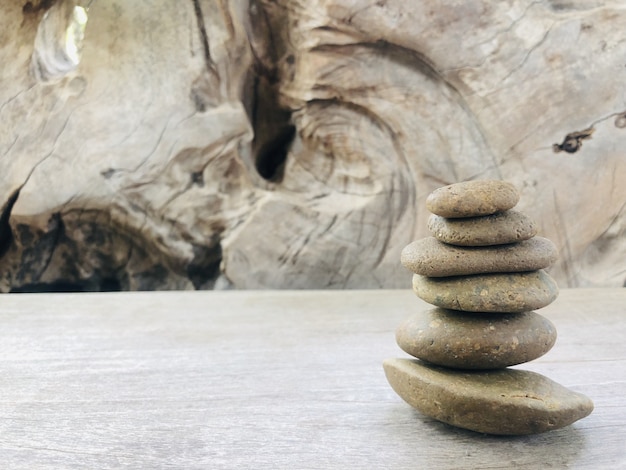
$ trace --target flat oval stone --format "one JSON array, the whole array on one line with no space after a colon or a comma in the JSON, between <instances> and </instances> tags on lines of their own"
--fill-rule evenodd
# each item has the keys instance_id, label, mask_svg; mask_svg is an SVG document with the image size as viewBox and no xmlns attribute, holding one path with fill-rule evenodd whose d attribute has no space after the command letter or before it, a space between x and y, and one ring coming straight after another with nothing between
<instances>
[{"instance_id":1,"label":"flat oval stone","mask_svg":"<svg viewBox=\"0 0 626 470\"><path fill-rule=\"evenodd\" d=\"M508 210L515 206L518 202L520 197L518 191L511 183L495 180L477 180L458 183L439 188L430 194L426 201L426 206L429 211L440 216L450 218L458 218L484 216Z\"/></svg>"},{"instance_id":2,"label":"flat oval stone","mask_svg":"<svg viewBox=\"0 0 626 470\"><path fill-rule=\"evenodd\" d=\"M536 235L537 229L535 222L523 213L513 210L506 211L486 216L458 219L451 219L431 214L428 221L428 227L432 235L441 241L449 244L461 246L483 246L513 243L529 239Z\"/></svg>"},{"instance_id":3,"label":"flat oval stone","mask_svg":"<svg viewBox=\"0 0 626 470\"><path fill-rule=\"evenodd\" d=\"M502 368L531 361L543 355L553 347L557 336L556 328L550 320L534 312L529 312L497 315L476 313L469 314L438 308L418 312L406 320L396 331L396 340L401 349L415 357L440 366L464 369L487 369Z\"/></svg>"},{"instance_id":4,"label":"flat oval stone","mask_svg":"<svg viewBox=\"0 0 626 470\"><path fill-rule=\"evenodd\" d=\"M428 365L418 360L402 359L387 359L383 365L386 376L394 391L409 404L427 416L451 425L483 433L499 435L524 435L540 433L561 428L587 416L593 411L593 402L586 396L571 390L540 374L524 370L504 369L489 371L460 371Z\"/></svg>"},{"instance_id":5,"label":"flat oval stone","mask_svg":"<svg viewBox=\"0 0 626 470\"><path fill-rule=\"evenodd\" d=\"M488 274L438 278L421 276L414 273L413 280L413 291L423 300L436 306L449 309L473 312L491 312L516 313L534 310L544 307L554 301L558 295L558 288L555 281L543 270L526 273Z\"/></svg>"},{"instance_id":6,"label":"flat oval stone","mask_svg":"<svg viewBox=\"0 0 626 470\"><path fill-rule=\"evenodd\" d=\"M408 269L417 274L433 277L441 277L488 273L500 273L534 271L549 267L557 260L557 250L554 244L546 238L538 237L512 244L487 247L459 247L442 243L432 236L412 242L401 251L401 263Z\"/></svg>"}]
</instances>

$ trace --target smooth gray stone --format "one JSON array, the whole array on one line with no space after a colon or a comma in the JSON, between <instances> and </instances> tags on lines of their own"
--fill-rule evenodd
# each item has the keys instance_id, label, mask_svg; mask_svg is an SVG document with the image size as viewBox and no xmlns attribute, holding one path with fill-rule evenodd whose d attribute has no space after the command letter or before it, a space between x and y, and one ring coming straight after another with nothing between
<instances>
[{"instance_id":1,"label":"smooth gray stone","mask_svg":"<svg viewBox=\"0 0 626 470\"><path fill-rule=\"evenodd\" d=\"M502 435L524 435L540 433L561 428L589 415L593 409L593 402L585 395L572 391L544 376L530 371L507 369L488 371L460 371L428 365L418 360L402 359L387 359L383 364L386 376L394 391L405 401L425 415L451 425L483 433Z\"/></svg>"},{"instance_id":2,"label":"smooth gray stone","mask_svg":"<svg viewBox=\"0 0 626 470\"><path fill-rule=\"evenodd\" d=\"M529 311L545 307L555 300L558 295L558 288L555 281L543 270L527 273L485 274L468 276L446 277L438 278L413 275L413 289L417 296L429 303L439 307L470 312L493 312L512 313Z\"/></svg>"},{"instance_id":3,"label":"smooth gray stone","mask_svg":"<svg viewBox=\"0 0 626 470\"><path fill-rule=\"evenodd\" d=\"M442 277L489 273L525 272L539 270L550 266L557 260L557 250L554 244L546 238L536 237L518 243L488 247L459 247L440 242L435 237L429 237L412 242L401 251L401 261L404 267L417 274L432 277Z\"/></svg>"},{"instance_id":4,"label":"smooth gray stone","mask_svg":"<svg viewBox=\"0 0 626 470\"><path fill-rule=\"evenodd\" d=\"M534 221L521 212L513 210L507 211L485 216L459 219L445 218L432 213L428 221L428 227L432 235L441 241L449 244L461 246L484 246L505 244L523 241L531 238L537 234L537 227Z\"/></svg>"},{"instance_id":5,"label":"smooth gray stone","mask_svg":"<svg viewBox=\"0 0 626 470\"><path fill-rule=\"evenodd\" d=\"M518 203L520 196L515 187L510 183L497 180L478 180L453 184L436 189L427 197L426 206L429 211L440 216L450 218L458 218L483 216L505 211L512 208Z\"/></svg>"},{"instance_id":6,"label":"smooth gray stone","mask_svg":"<svg viewBox=\"0 0 626 470\"><path fill-rule=\"evenodd\" d=\"M550 320L534 312L515 313L511 314L467 313L437 308L418 312L406 320L396 331L396 340L401 349L415 357L440 366L464 369L488 369L501 368L531 361L547 353L553 346L557 337L556 328Z\"/></svg>"}]
</instances>

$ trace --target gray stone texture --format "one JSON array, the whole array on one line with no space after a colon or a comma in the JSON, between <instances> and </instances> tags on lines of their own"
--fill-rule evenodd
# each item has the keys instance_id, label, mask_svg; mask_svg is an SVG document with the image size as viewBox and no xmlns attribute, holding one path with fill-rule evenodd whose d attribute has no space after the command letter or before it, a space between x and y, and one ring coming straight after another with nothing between
<instances>
[{"instance_id":1,"label":"gray stone texture","mask_svg":"<svg viewBox=\"0 0 626 470\"><path fill-rule=\"evenodd\" d=\"M408 269L417 274L433 277L440 277L490 273L522 272L533 271L546 268L552 265L557 259L557 250L553 243L548 239L537 237L519 243L489 247L457 247L440 242L432 236L408 244L401 252L401 263Z\"/></svg>"},{"instance_id":2,"label":"gray stone texture","mask_svg":"<svg viewBox=\"0 0 626 470\"><path fill-rule=\"evenodd\" d=\"M440 366L464 369L488 369L501 368L534 360L548 352L555 343L557 335L555 326L546 318L534 312L527 312L511 314L486 314L474 313L470 314L438 308L420 311L408 319L396 330L396 340L401 349L415 357Z\"/></svg>"},{"instance_id":3,"label":"gray stone texture","mask_svg":"<svg viewBox=\"0 0 626 470\"><path fill-rule=\"evenodd\" d=\"M408 403L427 416L452 425L483 433L502 435L523 435L540 433L561 428L589 415L593 409L593 404L589 398L565 387L540 374L523 370L503 369L487 372L454 370L428 365L418 360L400 359L388 359L383 364L386 376L393 389Z\"/></svg>"},{"instance_id":4,"label":"gray stone texture","mask_svg":"<svg viewBox=\"0 0 626 470\"><path fill-rule=\"evenodd\" d=\"M542 308L555 300L558 295L558 287L552 278L543 270L525 273L487 274L470 276L435 278L413 274L413 290L421 299L438 307L471 312L498 312L507 313L522 312Z\"/></svg>"},{"instance_id":5,"label":"gray stone texture","mask_svg":"<svg viewBox=\"0 0 626 470\"><path fill-rule=\"evenodd\" d=\"M476 180L452 184L436 189L427 197L426 206L430 212L448 218L459 218L483 216L505 211L512 208L518 203L520 196L515 187L509 182L494 180Z\"/></svg>"},{"instance_id":6,"label":"gray stone texture","mask_svg":"<svg viewBox=\"0 0 626 470\"><path fill-rule=\"evenodd\" d=\"M457 219L445 218L432 213L428 220L428 228L433 236L439 240L446 243L461 246L480 246L497 245L518 242L529 239L537 234L537 227L535 222L526 215L515 210L507 211L480 217Z\"/></svg>"}]
</instances>

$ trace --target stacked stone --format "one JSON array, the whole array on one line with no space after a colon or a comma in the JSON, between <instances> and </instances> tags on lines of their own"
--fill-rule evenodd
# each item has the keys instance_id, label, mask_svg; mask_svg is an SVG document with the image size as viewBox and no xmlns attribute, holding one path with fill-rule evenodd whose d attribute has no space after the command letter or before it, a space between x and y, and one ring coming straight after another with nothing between
<instances>
[{"instance_id":1,"label":"stacked stone","mask_svg":"<svg viewBox=\"0 0 626 470\"><path fill-rule=\"evenodd\" d=\"M413 288L418 297L438 307L415 314L397 329L396 339L401 349L420 360L393 359L385 361L385 371L390 384L402 398L427 415L453 425L491 434L533 434L563 427L589 414L593 408L592 402L585 396L567 389L539 374L506 368L536 359L550 350L556 341L556 328L548 319L532 311L550 304L558 295L557 284L544 270L556 261L557 250L551 241L536 236L536 224L525 215L513 209L520 199L514 185L501 181L473 181L442 187L427 198L427 207L432 213L428 225L432 236L412 243L402 251L401 263L414 273Z\"/></svg>"}]
</instances>

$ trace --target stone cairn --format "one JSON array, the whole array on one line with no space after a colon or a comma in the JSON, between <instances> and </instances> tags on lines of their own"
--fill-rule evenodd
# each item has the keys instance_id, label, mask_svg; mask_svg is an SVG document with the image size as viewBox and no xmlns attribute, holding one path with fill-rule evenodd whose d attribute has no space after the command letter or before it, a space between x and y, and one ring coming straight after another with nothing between
<instances>
[{"instance_id":1,"label":"stone cairn","mask_svg":"<svg viewBox=\"0 0 626 470\"><path fill-rule=\"evenodd\" d=\"M431 214L428 224L432 236L409 244L401 254L402 265L414 272L413 289L419 298L437 307L417 313L398 328L396 338L401 349L418 359L389 359L384 362L386 376L393 389L407 402L427 416L455 426L489 434L508 435L534 434L564 427L590 414L594 405L588 397L568 389L540 374L507 367L536 359L550 350L556 341L556 328L548 319L532 311L544 307L556 299L559 291L555 282L544 270L556 261L557 250L550 240L536 236L536 224L525 215L512 209L520 199L514 185L500 181L470 181L440 188L429 195L426 204Z\"/></svg>"}]
</instances>

